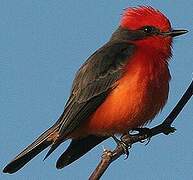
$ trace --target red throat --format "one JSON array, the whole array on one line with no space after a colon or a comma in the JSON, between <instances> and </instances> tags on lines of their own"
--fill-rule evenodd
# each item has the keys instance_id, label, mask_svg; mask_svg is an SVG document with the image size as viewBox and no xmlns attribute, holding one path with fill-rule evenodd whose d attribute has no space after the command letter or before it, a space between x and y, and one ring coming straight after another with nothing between
<instances>
[{"instance_id":1,"label":"red throat","mask_svg":"<svg viewBox=\"0 0 193 180\"><path fill-rule=\"evenodd\" d=\"M133 42L139 50L140 49L145 54L147 54L153 58L157 60L156 61L158 64L160 60L162 63L163 61L166 62L169 60L172 55L171 49L172 45L172 37L162 38L158 36L152 36L154 37L149 37L149 38L136 41Z\"/></svg>"}]
</instances>

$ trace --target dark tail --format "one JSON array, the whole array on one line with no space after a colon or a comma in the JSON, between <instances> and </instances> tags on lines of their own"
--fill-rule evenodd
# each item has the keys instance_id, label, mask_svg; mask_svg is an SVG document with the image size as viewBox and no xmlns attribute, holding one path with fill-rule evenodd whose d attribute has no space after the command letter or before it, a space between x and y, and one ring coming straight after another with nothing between
<instances>
[{"instance_id":1,"label":"dark tail","mask_svg":"<svg viewBox=\"0 0 193 180\"><path fill-rule=\"evenodd\" d=\"M91 135L82 139L76 140L72 140L66 151L61 155L56 164L56 166L59 170L60 169L70 164L76 160L78 159L85 154L90 150L103 141L109 137L99 137L92 135Z\"/></svg>"},{"instance_id":2,"label":"dark tail","mask_svg":"<svg viewBox=\"0 0 193 180\"><path fill-rule=\"evenodd\" d=\"M53 141L52 138L53 137L55 132L57 133L58 128L58 124L56 123L55 125L50 128L41 135L30 145L25 149L10 162L3 170L4 173L14 173L24 166L27 163L33 158L46 148L51 145Z\"/></svg>"}]
</instances>

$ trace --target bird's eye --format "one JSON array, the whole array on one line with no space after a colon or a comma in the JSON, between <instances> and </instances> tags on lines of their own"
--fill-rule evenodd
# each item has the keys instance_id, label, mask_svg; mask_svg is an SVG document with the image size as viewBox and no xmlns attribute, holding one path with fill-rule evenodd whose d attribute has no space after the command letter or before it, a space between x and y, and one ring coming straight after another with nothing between
<instances>
[{"instance_id":1,"label":"bird's eye","mask_svg":"<svg viewBox=\"0 0 193 180\"><path fill-rule=\"evenodd\" d=\"M150 34L154 32L155 32L155 30L156 28L152 26L146 26L141 29L146 33Z\"/></svg>"}]
</instances>

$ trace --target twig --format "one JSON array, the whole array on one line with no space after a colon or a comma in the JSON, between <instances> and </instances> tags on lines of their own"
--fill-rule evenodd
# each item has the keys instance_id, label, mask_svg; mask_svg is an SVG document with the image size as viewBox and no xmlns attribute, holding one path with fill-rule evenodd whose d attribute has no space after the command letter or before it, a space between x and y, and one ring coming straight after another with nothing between
<instances>
[{"instance_id":1,"label":"twig","mask_svg":"<svg viewBox=\"0 0 193 180\"><path fill-rule=\"evenodd\" d=\"M176 118L184 107L188 101L189 101L193 94L193 79L192 81L188 88L177 104L174 108L166 118L161 124L154 127L148 130L152 133L147 133L147 131L140 131L139 133L132 135L128 134L123 136L122 139L123 142L129 146L130 146L135 143L140 142L146 139L150 138L154 136L162 133L166 135L167 135L174 132L176 128L172 127L171 126L171 125ZM123 153L124 155L124 151L122 147L118 145L115 149L114 151L106 150L104 151L100 161L96 168L91 175L89 179L90 180L98 180L104 173L112 162L119 158Z\"/></svg>"}]
</instances>

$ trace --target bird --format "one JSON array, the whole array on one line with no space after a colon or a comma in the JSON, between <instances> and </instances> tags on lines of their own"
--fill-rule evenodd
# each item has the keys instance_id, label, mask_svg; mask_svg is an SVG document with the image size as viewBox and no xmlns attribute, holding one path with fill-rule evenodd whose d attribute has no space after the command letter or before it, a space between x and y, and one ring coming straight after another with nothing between
<instances>
[{"instance_id":1,"label":"bird","mask_svg":"<svg viewBox=\"0 0 193 180\"><path fill-rule=\"evenodd\" d=\"M50 148L44 159L46 159L59 145L67 140L72 140L65 151L59 158L56 163L56 168L60 169L69 165L81 157L93 148L108 138L112 137L116 140L115 136L120 135L127 134L130 130L142 127L151 122L158 113L162 110L168 99L169 88L169 84L171 77L168 65L172 55L172 43L174 37L187 33L188 31L184 29L173 29L169 20L161 11L150 6L139 6L135 7L127 7L122 13L119 25L108 41L88 58L78 70L73 81L70 95L64 107L64 110L54 125L48 129L4 167L3 172L12 174L16 172L42 151L50 146Z\"/></svg>"}]
</instances>

